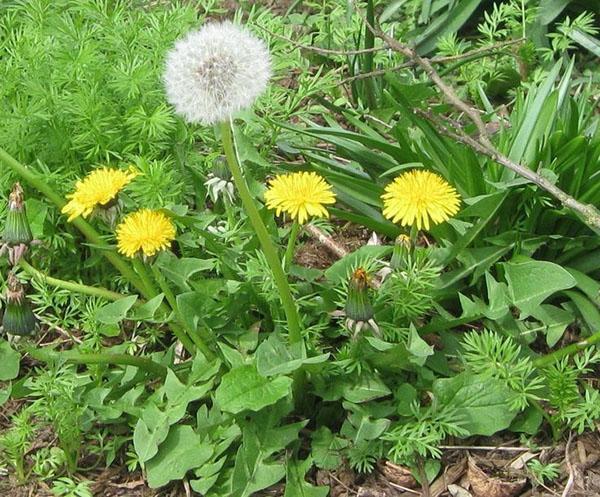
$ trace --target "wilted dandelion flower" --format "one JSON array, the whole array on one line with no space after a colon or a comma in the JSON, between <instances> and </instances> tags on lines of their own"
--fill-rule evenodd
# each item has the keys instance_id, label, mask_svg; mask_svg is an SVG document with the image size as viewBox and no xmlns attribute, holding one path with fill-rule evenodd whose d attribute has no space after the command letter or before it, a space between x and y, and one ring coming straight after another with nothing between
<instances>
[{"instance_id":1,"label":"wilted dandelion flower","mask_svg":"<svg viewBox=\"0 0 600 497\"><path fill-rule=\"evenodd\" d=\"M116 233L118 246L118 251L128 257L133 258L141 251L144 256L150 257L162 250L169 248L171 243L175 237L176 232L175 227L171 220L161 212L148 209L142 209L126 216L116 229Z\"/></svg>"},{"instance_id":2,"label":"wilted dandelion flower","mask_svg":"<svg viewBox=\"0 0 600 497\"><path fill-rule=\"evenodd\" d=\"M429 229L431 224L437 224L447 220L458 212L460 203L460 197L454 188L438 175L429 171L419 170L412 170L399 176L391 183L386 186L385 192L381 197L384 203L383 215L387 218L404 226L416 226L417 230L422 228Z\"/></svg>"},{"instance_id":3,"label":"wilted dandelion flower","mask_svg":"<svg viewBox=\"0 0 600 497\"><path fill-rule=\"evenodd\" d=\"M266 45L247 30L230 22L205 24L200 30L191 32L177 42L172 50L168 53L164 78L166 86L167 99L175 108L176 112L190 122L206 124L213 124L227 120L234 113L250 106L265 89L271 74L270 56Z\"/></svg>"},{"instance_id":4,"label":"wilted dandelion flower","mask_svg":"<svg viewBox=\"0 0 600 497\"><path fill-rule=\"evenodd\" d=\"M82 180L77 181L74 192L66 196L69 201L62 209L62 214L69 214L68 221L71 221L79 216L88 217L96 207L108 207L122 189L136 177L137 173L132 169L126 171L102 167L91 172Z\"/></svg>"},{"instance_id":5,"label":"wilted dandelion flower","mask_svg":"<svg viewBox=\"0 0 600 497\"><path fill-rule=\"evenodd\" d=\"M319 175L314 172L299 172L283 175L278 175L269 182L269 186L265 194L266 204L268 208L276 210L278 216L282 211L288 213L291 218L302 224L311 216L316 217L328 217L329 215L325 205L335 203L335 195L332 191L331 186Z\"/></svg>"}]
</instances>

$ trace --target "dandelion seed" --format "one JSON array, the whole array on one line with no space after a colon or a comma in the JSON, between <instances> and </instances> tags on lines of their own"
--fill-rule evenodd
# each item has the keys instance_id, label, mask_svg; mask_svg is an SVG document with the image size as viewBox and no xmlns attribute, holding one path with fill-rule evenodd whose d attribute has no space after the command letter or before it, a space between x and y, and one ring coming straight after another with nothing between
<instances>
[{"instance_id":1,"label":"dandelion seed","mask_svg":"<svg viewBox=\"0 0 600 497\"><path fill-rule=\"evenodd\" d=\"M313 172L299 172L282 175L278 175L269 182L269 187L265 194L266 204L268 208L276 210L278 216L282 211L288 213L291 218L302 224L311 216L316 217L330 217L325 205L335 203L335 195L332 191L331 186L319 175Z\"/></svg>"},{"instance_id":2,"label":"dandelion seed","mask_svg":"<svg viewBox=\"0 0 600 497\"><path fill-rule=\"evenodd\" d=\"M194 123L213 124L227 120L235 113L250 106L265 89L271 74L270 56L266 45L247 30L230 22L221 22L204 25L200 30L191 32L177 42L167 56L164 79L166 86L167 99L186 120Z\"/></svg>"},{"instance_id":3,"label":"dandelion seed","mask_svg":"<svg viewBox=\"0 0 600 497\"><path fill-rule=\"evenodd\" d=\"M126 171L102 167L91 172L84 179L77 182L73 193L67 195L69 202L62 208L62 213L69 215L68 220L69 222L80 216L86 217L90 215L96 207L109 207L121 190L137 176L137 172L132 169Z\"/></svg>"},{"instance_id":4,"label":"dandelion seed","mask_svg":"<svg viewBox=\"0 0 600 497\"><path fill-rule=\"evenodd\" d=\"M438 175L429 171L413 170L399 176L385 188L385 192L381 197L384 203L383 215L394 222L406 226L416 225L417 229L424 228L428 230L431 224L436 224L446 221L458 212L460 203L460 197L454 188Z\"/></svg>"},{"instance_id":5,"label":"dandelion seed","mask_svg":"<svg viewBox=\"0 0 600 497\"><path fill-rule=\"evenodd\" d=\"M128 257L132 258L141 252L145 257L150 257L162 250L168 249L176 234L175 226L167 216L160 212L147 209L143 209L126 216L121 223L117 226L116 233L118 245L118 251Z\"/></svg>"}]
</instances>

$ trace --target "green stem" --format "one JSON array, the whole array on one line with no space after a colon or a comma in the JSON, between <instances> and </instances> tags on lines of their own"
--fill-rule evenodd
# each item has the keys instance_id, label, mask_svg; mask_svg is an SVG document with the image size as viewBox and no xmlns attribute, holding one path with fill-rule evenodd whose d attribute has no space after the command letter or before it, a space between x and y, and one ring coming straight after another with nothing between
<instances>
[{"instance_id":1,"label":"green stem","mask_svg":"<svg viewBox=\"0 0 600 497\"><path fill-rule=\"evenodd\" d=\"M230 122L222 122L220 126L222 140L228 164L230 169L244 208L261 244L263 252L273 274L274 279L279 291L282 306L286 315L289 332L290 343L296 343L302 341L302 337L299 318L292 294L279 257L246 183L239 164L234 146Z\"/></svg>"},{"instance_id":2,"label":"green stem","mask_svg":"<svg viewBox=\"0 0 600 497\"><path fill-rule=\"evenodd\" d=\"M151 294L151 298L156 297L160 292L150 277L145 265L139 257L133 257L133 265L142 282L147 293ZM194 344L184 329L179 323L171 322L169 326L173 333L191 355L194 355L195 348ZM159 308L168 317L171 309L166 305L163 302Z\"/></svg>"},{"instance_id":3,"label":"green stem","mask_svg":"<svg viewBox=\"0 0 600 497\"><path fill-rule=\"evenodd\" d=\"M214 353L213 353L200 335L183 324L185 323L179 311L176 298L164 277L156 265L151 265L151 270L154 277L164 294L167 301L174 312L179 322L184 329L186 333L191 339L199 350L208 358L214 357Z\"/></svg>"},{"instance_id":4,"label":"green stem","mask_svg":"<svg viewBox=\"0 0 600 497\"><path fill-rule=\"evenodd\" d=\"M98 232L88 223L83 218L78 217L71 222L85 237L91 244L101 249L101 252L118 271L147 298L149 296L144 293L142 284L131 267L114 251L112 247L103 240ZM54 189L35 173L15 159L3 149L0 147L0 161L11 169L24 180L33 187L42 193L60 209L65 205L64 199L54 191Z\"/></svg>"},{"instance_id":5,"label":"green stem","mask_svg":"<svg viewBox=\"0 0 600 497\"><path fill-rule=\"evenodd\" d=\"M285 255L284 264L284 268L287 270L291 264L294 256L294 252L297 239L299 233L301 229L301 225L296 221L294 221L289 236L288 243Z\"/></svg>"},{"instance_id":6,"label":"green stem","mask_svg":"<svg viewBox=\"0 0 600 497\"><path fill-rule=\"evenodd\" d=\"M137 256L132 259L133 266L142 283L146 289L146 292L154 297L160 293L158 288L157 288L152 280L149 275L145 265L141 259Z\"/></svg>"},{"instance_id":7,"label":"green stem","mask_svg":"<svg viewBox=\"0 0 600 497\"><path fill-rule=\"evenodd\" d=\"M21 258L19 262L19 266L34 279L38 281L54 287L61 288L77 293L103 298L112 301L116 301L126 297L125 295L100 287L94 287L79 283L59 279L51 277L30 265L24 258Z\"/></svg>"},{"instance_id":8,"label":"green stem","mask_svg":"<svg viewBox=\"0 0 600 497\"><path fill-rule=\"evenodd\" d=\"M539 368L542 368L553 364L564 357L571 355L586 348L600 343L600 331L583 340L569 345L544 356L538 358L534 361L534 365Z\"/></svg>"},{"instance_id":9,"label":"green stem","mask_svg":"<svg viewBox=\"0 0 600 497\"><path fill-rule=\"evenodd\" d=\"M164 378L167 374L168 368L148 358L124 354L104 353L82 353L75 351L56 351L45 348L28 348L28 353L36 359L44 362L63 361L75 364L105 364L128 365L139 368L158 378Z\"/></svg>"}]
</instances>

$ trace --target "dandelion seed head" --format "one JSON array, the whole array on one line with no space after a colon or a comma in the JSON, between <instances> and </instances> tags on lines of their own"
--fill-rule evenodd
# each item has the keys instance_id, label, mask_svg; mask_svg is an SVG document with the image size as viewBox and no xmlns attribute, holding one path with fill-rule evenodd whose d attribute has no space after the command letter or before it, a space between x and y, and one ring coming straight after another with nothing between
<instances>
[{"instance_id":1,"label":"dandelion seed head","mask_svg":"<svg viewBox=\"0 0 600 497\"><path fill-rule=\"evenodd\" d=\"M199 30L191 32L177 42L172 50L167 55L164 79L168 101L175 107L176 112L192 123L213 124L229 119L234 113L250 106L259 95L264 91L271 76L270 56L266 45L247 30L228 21L223 22L207 24Z\"/></svg>"}]
</instances>

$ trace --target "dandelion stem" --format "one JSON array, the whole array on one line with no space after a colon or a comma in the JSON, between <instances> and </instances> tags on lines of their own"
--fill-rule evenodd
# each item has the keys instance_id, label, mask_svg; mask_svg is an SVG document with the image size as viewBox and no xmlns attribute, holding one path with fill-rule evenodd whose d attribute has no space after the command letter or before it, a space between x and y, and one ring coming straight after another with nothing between
<instances>
[{"instance_id":1,"label":"dandelion stem","mask_svg":"<svg viewBox=\"0 0 600 497\"><path fill-rule=\"evenodd\" d=\"M85 237L90 243L100 249L103 256L107 258L112 265L134 286L147 298L142 283L133 270L102 238L98 232L88 223L83 218L79 217L71 222ZM64 199L47 183L37 174L27 167L15 159L3 149L0 147L0 162L7 166L33 187L43 194L60 209L65 205Z\"/></svg>"},{"instance_id":2,"label":"dandelion stem","mask_svg":"<svg viewBox=\"0 0 600 497\"><path fill-rule=\"evenodd\" d=\"M159 291L152 280L142 260L138 257L133 257L133 265L137 273L142 281L144 286L151 296L150 298L156 297L159 293ZM173 333L191 355L193 355L196 347L183 326L176 322L169 323L169 327ZM170 307L163 303L159 308L168 316ZM207 357L213 357L212 353L208 351L209 355ZM176 309L173 309L173 310L177 316Z\"/></svg>"},{"instance_id":3,"label":"dandelion stem","mask_svg":"<svg viewBox=\"0 0 600 497\"><path fill-rule=\"evenodd\" d=\"M124 298L127 296L116 292L112 291L102 287L94 287L80 283L58 279L49 276L32 266L22 257L19 262L19 266L34 279L38 281L54 287L65 289L75 293L99 297L111 301L116 301Z\"/></svg>"},{"instance_id":4,"label":"dandelion stem","mask_svg":"<svg viewBox=\"0 0 600 497\"><path fill-rule=\"evenodd\" d=\"M539 368L542 368L553 364L564 357L575 353L586 348L600 343L600 330L592 335L584 339L557 350L549 354L539 357L534 361L534 365Z\"/></svg>"},{"instance_id":5,"label":"dandelion stem","mask_svg":"<svg viewBox=\"0 0 600 497\"><path fill-rule=\"evenodd\" d=\"M220 124L221 136L227 161L247 215L258 237L264 254L273 274L274 279L279 291L280 299L286 315L289 333L289 339L291 343L296 343L302 340L299 317L285 273L275 247L265 226L243 176L236 154L230 123L225 121Z\"/></svg>"},{"instance_id":6,"label":"dandelion stem","mask_svg":"<svg viewBox=\"0 0 600 497\"><path fill-rule=\"evenodd\" d=\"M284 267L287 271L293 260L296 243L298 235L301 229L301 225L295 220L292 225L288 241L284 262Z\"/></svg>"},{"instance_id":7,"label":"dandelion stem","mask_svg":"<svg viewBox=\"0 0 600 497\"><path fill-rule=\"evenodd\" d=\"M75 364L109 364L128 365L137 367L159 378L163 378L167 375L168 368L148 358L125 354L103 353L82 353L75 351L56 351L45 348L28 348L28 353L36 359L45 362L51 362L59 360Z\"/></svg>"},{"instance_id":8,"label":"dandelion stem","mask_svg":"<svg viewBox=\"0 0 600 497\"><path fill-rule=\"evenodd\" d=\"M184 324L185 322L182 317L178 307L176 297L169 286L166 280L156 265L151 265L151 270L154 277L164 294L167 301L174 312L179 322L185 330L186 333L191 339L199 350L209 359L214 357L213 353L206 344L199 334L190 329Z\"/></svg>"}]
</instances>

